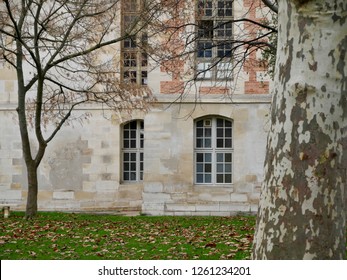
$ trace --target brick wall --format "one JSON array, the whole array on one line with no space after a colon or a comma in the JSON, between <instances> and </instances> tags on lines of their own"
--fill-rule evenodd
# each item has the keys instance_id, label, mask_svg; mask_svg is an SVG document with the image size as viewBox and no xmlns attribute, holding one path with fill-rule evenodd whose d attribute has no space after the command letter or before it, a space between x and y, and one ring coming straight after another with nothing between
<instances>
[{"instance_id":1,"label":"brick wall","mask_svg":"<svg viewBox=\"0 0 347 280\"><path fill-rule=\"evenodd\" d=\"M246 60L244 64L244 70L248 75L248 81L245 81L245 94L265 94L269 92L269 82L261 80L262 79L257 79L257 73L266 71L265 65L260 62L256 54L256 50L251 48L249 51L250 53ZM248 13L247 17L250 19L258 22L264 20L264 17L260 17L257 15L257 11L264 7L261 0L244 0L244 6ZM255 27L254 24L249 23L245 23L245 28L249 34L250 38L255 38L256 34L260 31L260 27Z\"/></svg>"}]
</instances>

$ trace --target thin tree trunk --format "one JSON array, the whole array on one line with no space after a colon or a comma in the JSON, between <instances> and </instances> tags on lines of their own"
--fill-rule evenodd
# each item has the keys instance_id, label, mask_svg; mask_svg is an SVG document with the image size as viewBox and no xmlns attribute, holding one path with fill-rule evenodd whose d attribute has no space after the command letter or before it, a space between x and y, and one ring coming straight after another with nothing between
<instances>
[{"instance_id":1,"label":"thin tree trunk","mask_svg":"<svg viewBox=\"0 0 347 280\"><path fill-rule=\"evenodd\" d=\"M280 0L279 5L279 31L277 59L271 118L271 128L268 136L264 183L263 183L253 249L253 259L342 259L346 256L345 200L347 157L347 70L346 59L347 37L347 2L343 0L304 0Z\"/></svg>"},{"instance_id":2,"label":"thin tree trunk","mask_svg":"<svg viewBox=\"0 0 347 280\"><path fill-rule=\"evenodd\" d=\"M32 164L27 165L28 188L28 193L27 200L26 211L25 215L27 219L30 219L34 217L37 213L38 208L37 204L38 186L37 168L34 162L30 163Z\"/></svg>"}]
</instances>

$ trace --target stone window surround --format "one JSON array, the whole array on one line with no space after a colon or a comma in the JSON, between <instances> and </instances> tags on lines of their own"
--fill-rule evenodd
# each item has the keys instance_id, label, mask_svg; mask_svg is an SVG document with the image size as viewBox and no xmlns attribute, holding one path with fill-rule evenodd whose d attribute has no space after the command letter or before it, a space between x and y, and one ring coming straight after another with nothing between
<instances>
[{"instance_id":1,"label":"stone window surround","mask_svg":"<svg viewBox=\"0 0 347 280\"><path fill-rule=\"evenodd\" d=\"M234 1L210 0L205 1L199 0L197 6L198 11L197 14L197 33L198 37L196 41L197 46L196 63L196 70L197 78L201 80L221 80L232 79L232 75L229 73L232 66L231 52L232 44L224 41L226 37L232 36L233 32L232 22L233 16L233 11L229 15L226 11L229 2L232 6ZM202 8L203 12L199 12Z\"/></svg>"},{"instance_id":2,"label":"stone window surround","mask_svg":"<svg viewBox=\"0 0 347 280\"><path fill-rule=\"evenodd\" d=\"M148 62L148 58L146 52L138 45L146 44L147 40L147 34L144 29L133 36L128 38L121 42L121 78L123 82L128 82L144 86L148 85L148 68L147 70ZM143 0L123 0L121 14L122 12L121 22L122 32L125 32L127 28L126 24L131 24L132 22L137 20L141 12L141 8L143 4Z\"/></svg>"},{"instance_id":3,"label":"stone window surround","mask_svg":"<svg viewBox=\"0 0 347 280\"><path fill-rule=\"evenodd\" d=\"M121 127L121 141L122 145L121 160L121 173L122 183L135 183L143 181L144 149L144 121L139 119L135 119L125 123Z\"/></svg>"},{"instance_id":4,"label":"stone window surround","mask_svg":"<svg viewBox=\"0 0 347 280\"><path fill-rule=\"evenodd\" d=\"M233 139L233 120L229 118L217 115L207 115L194 119L194 157L193 161L194 167L194 185L197 186L201 185L206 186L221 186L226 185L231 186L233 183L233 164L234 160L233 158L234 154ZM210 182L198 182L197 177L197 155L205 152L212 154L211 165L212 170L210 172L212 177ZM197 147L197 122L201 121L203 120L211 120L211 126L212 132L211 136L212 144L211 148ZM217 148L217 124L217 119L225 120L226 121L231 122L231 138L230 136L231 144L231 148ZM220 163L224 165L223 169L224 169L222 173L217 172L217 158L218 154L224 154L223 162ZM218 183L217 180L217 174L226 174L230 175L230 179L226 180L229 182L225 182L225 177L224 182ZM230 164L225 161L225 154L231 154ZM225 164L231 165L230 173L225 171ZM205 174L202 171L201 174Z\"/></svg>"}]
</instances>

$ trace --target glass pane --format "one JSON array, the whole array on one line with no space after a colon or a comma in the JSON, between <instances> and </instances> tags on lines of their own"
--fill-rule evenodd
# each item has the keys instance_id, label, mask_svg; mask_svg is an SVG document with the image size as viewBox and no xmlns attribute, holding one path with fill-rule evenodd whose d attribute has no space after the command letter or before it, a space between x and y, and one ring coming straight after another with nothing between
<instances>
[{"instance_id":1,"label":"glass pane","mask_svg":"<svg viewBox=\"0 0 347 280\"><path fill-rule=\"evenodd\" d=\"M135 139L134 138L136 139L136 131L132 130L131 133L131 138Z\"/></svg>"},{"instance_id":2,"label":"glass pane","mask_svg":"<svg viewBox=\"0 0 347 280\"><path fill-rule=\"evenodd\" d=\"M224 170L224 165L222 164L217 164L217 171L218 173L222 173Z\"/></svg>"},{"instance_id":3,"label":"glass pane","mask_svg":"<svg viewBox=\"0 0 347 280\"><path fill-rule=\"evenodd\" d=\"M129 161L129 153L124 153L124 161Z\"/></svg>"},{"instance_id":4,"label":"glass pane","mask_svg":"<svg viewBox=\"0 0 347 280\"><path fill-rule=\"evenodd\" d=\"M218 128L217 131L217 137L223 137L224 135L224 129L222 128Z\"/></svg>"},{"instance_id":5,"label":"glass pane","mask_svg":"<svg viewBox=\"0 0 347 280\"><path fill-rule=\"evenodd\" d=\"M226 128L225 131L225 137L231 137L232 136L231 129L232 128Z\"/></svg>"},{"instance_id":6,"label":"glass pane","mask_svg":"<svg viewBox=\"0 0 347 280\"><path fill-rule=\"evenodd\" d=\"M128 140L124 140L123 143L123 147L125 148L129 148L129 141Z\"/></svg>"},{"instance_id":7,"label":"glass pane","mask_svg":"<svg viewBox=\"0 0 347 280\"><path fill-rule=\"evenodd\" d=\"M224 120L222 119L217 119L217 127L224 127Z\"/></svg>"},{"instance_id":8,"label":"glass pane","mask_svg":"<svg viewBox=\"0 0 347 280\"><path fill-rule=\"evenodd\" d=\"M213 20L200 20L198 24L198 33L199 37L206 38L213 38Z\"/></svg>"},{"instance_id":9,"label":"glass pane","mask_svg":"<svg viewBox=\"0 0 347 280\"><path fill-rule=\"evenodd\" d=\"M201 120L197 122L196 125L198 127L203 127L203 120Z\"/></svg>"},{"instance_id":10,"label":"glass pane","mask_svg":"<svg viewBox=\"0 0 347 280\"><path fill-rule=\"evenodd\" d=\"M131 163L131 169L132 171L136 171L136 163Z\"/></svg>"},{"instance_id":11,"label":"glass pane","mask_svg":"<svg viewBox=\"0 0 347 280\"><path fill-rule=\"evenodd\" d=\"M212 165L210 164L205 164L205 172L207 173L211 173L212 171Z\"/></svg>"},{"instance_id":12,"label":"glass pane","mask_svg":"<svg viewBox=\"0 0 347 280\"><path fill-rule=\"evenodd\" d=\"M203 153L197 153L197 162L203 162Z\"/></svg>"},{"instance_id":13,"label":"glass pane","mask_svg":"<svg viewBox=\"0 0 347 280\"><path fill-rule=\"evenodd\" d=\"M206 128L205 131L205 137L211 137L211 128Z\"/></svg>"},{"instance_id":14,"label":"glass pane","mask_svg":"<svg viewBox=\"0 0 347 280\"><path fill-rule=\"evenodd\" d=\"M131 153L131 161L134 161L132 162L136 161L136 153Z\"/></svg>"},{"instance_id":15,"label":"glass pane","mask_svg":"<svg viewBox=\"0 0 347 280\"><path fill-rule=\"evenodd\" d=\"M231 183L232 182L231 178L231 174L225 174L225 183Z\"/></svg>"},{"instance_id":16,"label":"glass pane","mask_svg":"<svg viewBox=\"0 0 347 280\"><path fill-rule=\"evenodd\" d=\"M131 144L130 147L132 148L136 148L136 140L131 140Z\"/></svg>"},{"instance_id":17,"label":"glass pane","mask_svg":"<svg viewBox=\"0 0 347 280\"><path fill-rule=\"evenodd\" d=\"M206 174L205 177L205 183L211 183L212 182L211 178L212 178L210 174Z\"/></svg>"},{"instance_id":18,"label":"glass pane","mask_svg":"<svg viewBox=\"0 0 347 280\"><path fill-rule=\"evenodd\" d=\"M232 147L231 140L232 139L225 139L225 147L227 148L231 148Z\"/></svg>"},{"instance_id":19,"label":"glass pane","mask_svg":"<svg viewBox=\"0 0 347 280\"><path fill-rule=\"evenodd\" d=\"M218 173L222 173L224 168L223 169L223 164L217 164L217 171Z\"/></svg>"},{"instance_id":20,"label":"glass pane","mask_svg":"<svg viewBox=\"0 0 347 280\"><path fill-rule=\"evenodd\" d=\"M204 145L205 143L204 147L209 148L211 147L211 139L205 139L204 143L205 141Z\"/></svg>"},{"instance_id":21,"label":"glass pane","mask_svg":"<svg viewBox=\"0 0 347 280\"><path fill-rule=\"evenodd\" d=\"M197 172L203 172L203 164L197 164Z\"/></svg>"},{"instance_id":22,"label":"glass pane","mask_svg":"<svg viewBox=\"0 0 347 280\"><path fill-rule=\"evenodd\" d=\"M226 153L225 156L225 162L232 162L232 160L231 153Z\"/></svg>"},{"instance_id":23,"label":"glass pane","mask_svg":"<svg viewBox=\"0 0 347 280\"><path fill-rule=\"evenodd\" d=\"M217 147L219 148L223 148L224 146L224 145L223 141L224 143L223 139L217 139Z\"/></svg>"},{"instance_id":24,"label":"glass pane","mask_svg":"<svg viewBox=\"0 0 347 280\"><path fill-rule=\"evenodd\" d=\"M136 181L136 172L131 172L130 175L131 181Z\"/></svg>"},{"instance_id":25,"label":"glass pane","mask_svg":"<svg viewBox=\"0 0 347 280\"><path fill-rule=\"evenodd\" d=\"M124 163L124 171L129 171L129 163Z\"/></svg>"},{"instance_id":26,"label":"glass pane","mask_svg":"<svg viewBox=\"0 0 347 280\"><path fill-rule=\"evenodd\" d=\"M223 174L217 174L217 183L224 183L224 181L223 178L224 180L223 176L224 178Z\"/></svg>"},{"instance_id":27,"label":"glass pane","mask_svg":"<svg viewBox=\"0 0 347 280\"><path fill-rule=\"evenodd\" d=\"M130 121L130 128L132 129L136 129L137 127L137 122L136 121L132 121L131 123Z\"/></svg>"},{"instance_id":28,"label":"glass pane","mask_svg":"<svg viewBox=\"0 0 347 280\"><path fill-rule=\"evenodd\" d=\"M206 153L205 156L205 162L211 162L212 160L212 154L210 153Z\"/></svg>"},{"instance_id":29,"label":"glass pane","mask_svg":"<svg viewBox=\"0 0 347 280\"><path fill-rule=\"evenodd\" d=\"M201 128L197 128L196 133L197 133L196 136L198 137L202 137L203 135L203 129Z\"/></svg>"},{"instance_id":30,"label":"glass pane","mask_svg":"<svg viewBox=\"0 0 347 280\"><path fill-rule=\"evenodd\" d=\"M230 173L231 173L231 164L225 164L225 172Z\"/></svg>"},{"instance_id":31,"label":"glass pane","mask_svg":"<svg viewBox=\"0 0 347 280\"><path fill-rule=\"evenodd\" d=\"M202 139L197 139L196 145L199 149L200 148L202 147L202 143L203 143Z\"/></svg>"},{"instance_id":32,"label":"glass pane","mask_svg":"<svg viewBox=\"0 0 347 280\"><path fill-rule=\"evenodd\" d=\"M217 162L224 162L224 154L222 153L217 153Z\"/></svg>"},{"instance_id":33,"label":"glass pane","mask_svg":"<svg viewBox=\"0 0 347 280\"><path fill-rule=\"evenodd\" d=\"M130 177L128 172L124 172L123 175L123 179L126 181L128 181Z\"/></svg>"},{"instance_id":34,"label":"glass pane","mask_svg":"<svg viewBox=\"0 0 347 280\"><path fill-rule=\"evenodd\" d=\"M199 183L203 183L203 175L201 174L197 174L196 178L196 182Z\"/></svg>"}]
</instances>

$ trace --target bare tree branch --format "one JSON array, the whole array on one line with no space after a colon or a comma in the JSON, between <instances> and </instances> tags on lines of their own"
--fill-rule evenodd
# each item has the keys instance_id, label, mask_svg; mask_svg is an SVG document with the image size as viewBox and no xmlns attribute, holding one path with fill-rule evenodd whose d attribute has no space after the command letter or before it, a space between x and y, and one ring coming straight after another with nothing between
<instances>
[{"instance_id":1,"label":"bare tree branch","mask_svg":"<svg viewBox=\"0 0 347 280\"><path fill-rule=\"evenodd\" d=\"M269 0L262 0L263 3L274 12L277 13L278 13L278 9L277 0L273 1Z\"/></svg>"}]
</instances>

